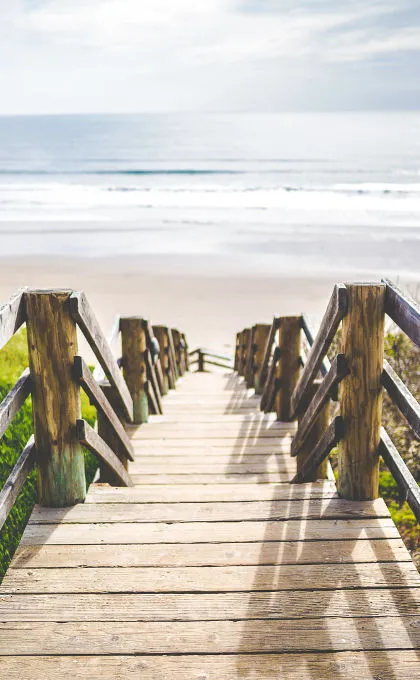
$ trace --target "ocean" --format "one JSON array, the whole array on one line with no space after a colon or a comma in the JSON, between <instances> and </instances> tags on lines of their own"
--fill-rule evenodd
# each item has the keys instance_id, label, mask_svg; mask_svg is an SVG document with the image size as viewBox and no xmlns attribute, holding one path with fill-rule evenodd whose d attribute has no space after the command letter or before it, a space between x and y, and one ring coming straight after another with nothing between
<instances>
[{"instance_id":1,"label":"ocean","mask_svg":"<svg viewBox=\"0 0 420 680\"><path fill-rule=\"evenodd\" d=\"M218 255L252 261L285 273L352 271L418 277L420 247L420 112L360 113L208 114L167 114L0 117L0 231L1 255L54 255L97 257L155 254L185 254Z\"/></svg>"}]
</instances>

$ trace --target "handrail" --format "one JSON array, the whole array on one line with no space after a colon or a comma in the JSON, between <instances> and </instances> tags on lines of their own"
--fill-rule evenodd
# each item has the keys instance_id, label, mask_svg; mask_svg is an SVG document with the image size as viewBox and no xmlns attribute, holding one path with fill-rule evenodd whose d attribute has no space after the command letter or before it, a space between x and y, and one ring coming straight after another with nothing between
<instances>
[{"instance_id":1,"label":"handrail","mask_svg":"<svg viewBox=\"0 0 420 680\"><path fill-rule=\"evenodd\" d=\"M336 284L331 297L317 335L313 343L311 352L291 398L292 414L294 418L303 405L307 392L309 386L313 381L319 371L325 356L338 328L339 324L347 312L347 292L346 287L342 284Z\"/></svg>"},{"instance_id":2,"label":"handrail","mask_svg":"<svg viewBox=\"0 0 420 680\"><path fill-rule=\"evenodd\" d=\"M401 291L397 286L387 279L381 279L386 286L385 303L385 312L399 327L419 348L420 346L420 305L409 296Z\"/></svg>"},{"instance_id":3,"label":"handrail","mask_svg":"<svg viewBox=\"0 0 420 680\"><path fill-rule=\"evenodd\" d=\"M261 398L260 407L266 413L271 412L273 409L275 398L279 385L278 380L276 383L276 369L281 353L280 349L277 345L274 350L272 359Z\"/></svg>"},{"instance_id":4,"label":"handrail","mask_svg":"<svg viewBox=\"0 0 420 680\"><path fill-rule=\"evenodd\" d=\"M79 383L89 398L92 405L96 407L107 420L110 425L113 429L121 444L127 458L132 461L134 460L133 448L122 424L116 415L114 410L98 384L81 356L76 355L74 358L74 372L75 378Z\"/></svg>"},{"instance_id":5,"label":"handrail","mask_svg":"<svg viewBox=\"0 0 420 680\"><path fill-rule=\"evenodd\" d=\"M33 466L35 455L35 450L34 437L32 434L26 445L13 468L0 493L0 531L3 526Z\"/></svg>"},{"instance_id":6,"label":"handrail","mask_svg":"<svg viewBox=\"0 0 420 680\"><path fill-rule=\"evenodd\" d=\"M343 354L338 354L332 363L329 371L316 391L301 420L296 434L292 442L291 449L291 455L296 456L303 445L310 431L322 409L330 398L332 393L337 387L341 381L349 372L347 361Z\"/></svg>"},{"instance_id":7,"label":"handrail","mask_svg":"<svg viewBox=\"0 0 420 680\"><path fill-rule=\"evenodd\" d=\"M267 340L265 349L263 362L260 374L260 386L263 390L268 376L270 360L273 350L273 346L275 342L275 337L276 333L279 328L280 324L280 317L275 316L273 319Z\"/></svg>"},{"instance_id":8,"label":"handrail","mask_svg":"<svg viewBox=\"0 0 420 680\"><path fill-rule=\"evenodd\" d=\"M107 337L107 342L111 349L113 345L119 336L120 332L120 315L116 315ZM101 364L97 364L94 369L93 376L96 382L99 383L105 380L106 376Z\"/></svg>"},{"instance_id":9,"label":"handrail","mask_svg":"<svg viewBox=\"0 0 420 680\"><path fill-rule=\"evenodd\" d=\"M5 345L23 324L25 321L25 310L23 293L27 289L23 288L12 295L8 302L0 306L0 349Z\"/></svg>"},{"instance_id":10,"label":"handrail","mask_svg":"<svg viewBox=\"0 0 420 680\"><path fill-rule=\"evenodd\" d=\"M74 320L79 326L110 382L117 391L125 415L129 421L133 421L133 402L127 386L115 359L111 351L105 336L97 321L84 293L81 291L72 293L70 297L70 311Z\"/></svg>"},{"instance_id":11,"label":"handrail","mask_svg":"<svg viewBox=\"0 0 420 680\"><path fill-rule=\"evenodd\" d=\"M332 449L340 442L343 437L344 431L344 424L341 416L336 416L314 448L309 458L305 461L300 469L290 483L301 483L307 480L317 469L327 457Z\"/></svg>"},{"instance_id":12,"label":"handrail","mask_svg":"<svg viewBox=\"0 0 420 680\"><path fill-rule=\"evenodd\" d=\"M0 404L0 439L26 400L30 393L31 389L31 381L29 369L28 367L22 374L10 391L4 398Z\"/></svg>"},{"instance_id":13,"label":"handrail","mask_svg":"<svg viewBox=\"0 0 420 680\"><path fill-rule=\"evenodd\" d=\"M394 404L398 407L400 411L407 421L416 436L420 439L420 406L409 390L388 362L384 360L384 368L382 376L382 383Z\"/></svg>"},{"instance_id":14,"label":"handrail","mask_svg":"<svg viewBox=\"0 0 420 680\"><path fill-rule=\"evenodd\" d=\"M76 420L77 435L79 442L85 446L109 467L116 476L122 486L130 487L134 485L129 475L119 458L98 433L82 419Z\"/></svg>"},{"instance_id":15,"label":"handrail","mask_svg":"<svg viewBox=\"0 0 420 680\"><path fill-rule=\"evenodd\" d=\"M412 510L418 522L420 523L420 491L419 486L392 441L385 429L381 427L381 437L379 447L379 452L403 494L408 504Z\"/></svg>"},{"instance_id":16,"label":"handrail","mask_svg":"<svg viewBox=\"0 0 420 680\"><path fill-rule=\"evenodd\" d=\"M233 358L225 355L219 355L209 350L201 348L197 348L188 353L190 357L197 354L197 358L192 359L190 363L193 365L198 364L197 372L205 372L205 364L210 364L210 365L230 370L234 370ZM217 362L213 360L217 358Z\"/></svg>"},{"instance_id":17,"label":"handrail","mask_svg":"<svg viewBox=\"0 0 420 680\"><path fill-rule=\"evenodd\" d=\"M315 337L308 321L305 315L302 315L302 329L307 340L310 349L312 349L314 342ZM320 372L323 377L327 374L330 369L331 365L327 355L326 354L320 366Z\"/></svg>"}]
</instances>

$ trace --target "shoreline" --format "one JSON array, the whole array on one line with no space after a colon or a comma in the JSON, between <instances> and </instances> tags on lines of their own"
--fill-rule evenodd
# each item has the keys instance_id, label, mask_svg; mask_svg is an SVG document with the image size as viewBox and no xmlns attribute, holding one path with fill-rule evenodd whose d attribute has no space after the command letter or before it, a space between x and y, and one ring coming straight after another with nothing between
<instances>
[{"instance_id":1,"label":"shoreline","mask_svg":"<svg viewBox=\"0 0 420 680\"><path fill-rule=\"evenodd\" d=\"M201 345L218 350L232 351L235 333L240 329L257 321L270 322L274 315L291 315L305 313L314 327L318 324L327 304L334 282L350 280L379 280L380 276L364 272L357 276L349 274L339 276L331 270L327 275L320 272L292 273L264 266L264 262L255 258L234 256L170 255L136 255L128 257L94 258L42 256L0 257L0 302L4 303L17 288L22 287L83 289L105 333L111 326L115 315L140 315L150 319L153 323L163 323L178 328L186 333L191 348ZM420 287L420 276L407 275L396 280L413 293ZM381 276L389 276L389 271L384 271Z\"/></svg>"}]
</instances>

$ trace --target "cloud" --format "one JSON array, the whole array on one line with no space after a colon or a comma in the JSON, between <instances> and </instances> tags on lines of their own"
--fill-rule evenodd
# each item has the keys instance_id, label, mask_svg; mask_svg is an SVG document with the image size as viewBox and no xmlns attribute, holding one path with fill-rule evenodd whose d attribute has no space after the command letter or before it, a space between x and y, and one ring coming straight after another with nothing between
<instances>
[{"instance_id":1,"label":"cloud","mask_svg":"<svg viewBox=\"0 0 420 680\"><path fill-rule=\"evenodd\" d=\"M225 110L239 107L251 109L355 107L387 105L393 84L387 79L386 64L392 63L393 71L406 84L411 107L414 100L420 108L420 90L414 74L420 55L420 11L415 0L399 0L398 9L392 0L304 0L300 2L292 0L158 0L0 0L0 60L8 66L0 72L1 111L61 111L210 109ZM313 79L331 84L318 92L308 85ZM351 92L333 92L345 81L351 83ZM363 66L363 77L354 77ZM400 96L401 108L405 105L402 92Z\"/></svg>"}]
</instances>

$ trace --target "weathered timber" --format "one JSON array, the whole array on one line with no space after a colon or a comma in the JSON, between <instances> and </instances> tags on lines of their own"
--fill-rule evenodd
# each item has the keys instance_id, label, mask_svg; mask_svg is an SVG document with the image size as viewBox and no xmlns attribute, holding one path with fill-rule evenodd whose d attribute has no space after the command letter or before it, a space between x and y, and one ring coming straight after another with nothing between
<instances>
[{"instance_id":1,"label":"weathered timber","mask_svg":"<svg viewBox=\"0 0 420 680\"><path fill-rule=\"evenodd\" d=\"M122 344L122 362L124 379L130 393L133 405L133 423L140 424L148 421L148 400L145 388L145 383L147 379L147 372L145 352L147 348L146 335L146 331L144 325L144 320L140 317L121 317L120 321L120 325Z\"/></svg>"},{"instance_id":2,"label":"weathered timber","mask_svg":"<svg viewBox=\"0 0 420 680\"><path fill-rule=\"evenodd\" d=\"M2 529L13 506L34 464L35 454L35 449L34 438L32 435L14 466L3 487L0 492L0 530Z\"/></svg>"},{"instance_id":3,"label":"weathered timber","mask_svg":"<svg viewBox=\"0 0 420 680\"><path fill-rule=\"evenodd\" d=\"M263 361L261 368L259 379L260 386L262 394L264 389L268 375L275 339L276 333L279 327L280 319L279 317L274 317L269 332L266 342Z\"/></svg>"},{"instance_id":4,"label":"weathered timber","mask_svg":"<svg viewBox=\"0 0 420 680\"><path fill-rule=\"evenodd\" d=\"M247 361L247 356L249 336L251 332L251 328L245 328L242 332L241 349L240 354L240 358L238 370L239 375L245 378L245 372Z\"/></svg>"},{"instance_id":5,"label":"weathered timber","mask_svg":"<svg viewBox=\"0 0 420 680\"><path fill-rule=\"evenodd\" d=\"M99 409L97 412L97 432L99 436L108 446L119 459L123 467L128 470L128 458L125 445L122 445L121 441L113 426L107 416ZM108 382L106 381L100 383L99 387L104 397L110 405L121 425L124 430L125 422L121 413L120 401L115 387ZM106 462L99 458L100 482L116 486L120 486L120 478Z\"/></svg>"},{"instance_id":6,"label":"weathered timber","mask_svg":"<svg viewBox=\"0 0 420 680\"><path fill-rule=\"evenodd\" d=\"M381 379L383 368L384 342L384 316L385 284L347 284L348 312L343 321L342 330L342 351L345 355L350 373L341 381L339 389L340 412L344 422L344 435L339 447L338 466L338 491L340 496L353 500L366 500L378 497L379 459L378 452L382 412L382 394Z\"/></svg>"},{"instance_id":7,"label":"weathered timber","mask_svg":"<svg viewBox=\"0 0 420 680\"><path fill-rule=\"evenodd\" d=\"M336 416L314 448L311 454L293 479L291 483L299 483L308 481L330 452L343 437L343 420L340 416Z\"/></svg>"},{"instance_id":8,"label":"weathered timber","mask_svg":"<svg viewBox=\"0 0 420 680\"><path fill-rule=\"evenodd\" d=\"M261 394L263 390L263 383L261 380L261 375L266 349L268 337L270 333L271 327L269 324L258 323L255 327L255 332L254 341L255 345L254 362L254 385L256 394Z\"/></svg>"},{"instance_id":9,"label":"weathered timber","mask_svg":"<svg viewBox=\"0 0 420 680\"><path fill-rule=\"evenodd\" d=\"M418 438L420 438L420 406L412 394L388 362L384 359L384 366L382 376L382 384L387 391L391 399L399 409Z\"/></svg>"},{"instance_id":10,"label":"weathered timber","mask_svg":"<svg viewBox=\"0 0 420 680\"><path fill-rule=\"evenodd\" d=\"M147 381L148 387L147 392L149 400L149 412L150 410L150 401L152 401L153 413L163 415L163 410L161 398L161 394L158 380L150 349L146 349L145 355L146 367Z\"/></svg>"},{"instance_id":11,"label":"weathered timber","mask_svg":"<svg viewBox=\"0 0 420 680\"><path fill-rule=\"evenodd\" d=\"M276 411L278 420L285 422L289 422L295 419L295 416L292 404L292 396L298 382L300 369L300 347L301 325L301 316L290 316L288 317L281 317L279 329L279 343L280 353L277 365L276 377L279 381L279 387L276 397Z\"/></svg>"},{"instance_id":12,"label":"weathered timber","mask_svg":"<svg viewBox=\"0 0 420 680\"><path fill-rule=\"evenodd\" d=\"M29 361L32 386L32 402L35 442L37 453L37 482L39 503L48 506L67 506L84 500L86 493L84 455L76 434L75 423L81 415L80 386L75 382L72 374L74 357L77 353L77 333L76 324L70 312L71 291L27 291L25 297Z\"/></svg>"},{"instance_id":13,"label":"weathered timber","mask_svg":"<svg viewBox=\"0 0 420 680\"><path fill-rule=\"evenodd\" d=\"M117 315L114 317L114 321L109 332L107 336L107 341L111 350L119 337L120 333L120 317L121 316ZM95 366L93 373L94 380L98 383L106 381L106 375L100 363ZM118 366L120 367L120 360L117 359Z\"/></svg>"},{"instance_id":14,"label":"weathered timber","mask_svg":"<svg viewBox=\"0 0 420 680\"><path fill-rule=\"evenodd\" d=\"M167 331L169 346L169 356L171 372L172 376L173 388L175 388L177 380L179 376L178 371L176 357L174 342L172 333L172 329L168 327Z\"/></svg>"},{"instance_id":15,"label":"weathered timber","mask_svg":"<svg viewBox=\"0 0 420 680\"><path fill-rule=\"evenodd\" d=\"M111 384L115 387L118 393L123 411L127 420L131 422L133 418L133 402L128 388L106 339L88 302L83 292L73 292L70 298L70 308L73 318L79 326L106 375Z\"/></svg>"},{"instance_id":16,"label":"weathered timber","mask_svg":"<svg viewBox=\"0 0 420 680\"><path fill-rule=\"evenodd\" d=\"M224 368L227 370L233 370L234 368L232 364L223 363L209 359L206 354L206 356L205 363L211 365L218 366L216 367Z\"/></svg>"},{"instance_id":17,"label":"weathered timber","mask_svg":"<svg viewBox=\"0 0 420 680\"><path fill-rule=\"evenodd\" d=\"M275 396L279 386L278 381L276 383L276 376L277 366L280 356L280 349L277 345L274 350L271 363L267 375L264 386L264 389L261 398L260 407L266 414L272 411L274 407Z\"/></svg>"},{"instance_id":18,"label":"weathered timber","mask_svg":"<svg viewBox=\"0 0 420 680\"><path fill-rule=\"evenodd\" d=\"M244 376L247 388L254 388L254 366L255 344L255 333L256 327L254 324L250 329L247 338L246 357L246 361L244 371Z\"/></svg>"},{"instance_id":19,"label":"weathered timber","mask_svg":"<svg viewBox=\"0 0 420 680\"><path fill-rule=\"evenodd\" d=\"M74 356L74 374L79 383L83 388L89 398L90 402L108 421L117 436L126 456L130 460L134 460L133 453L133 446L122 424L100 386L96 382L91 372L81 356Z\"/></svg>"},{"instance_id":20,"label":"weathered timber","mask_svg":"<svg viewBox=\"0 0 420 680\"><path fill-rule=\"evenodd\" d=\"M361 563L395 563L412 562L410 554L400 538L386 540L378 539L353 541L351 553L346 543L339 540L283 542L272 541L264 544L264 552L258 542L250 543L154 544L148 544L146 550L143 544L116 545L70 545L20 546L15 553L10 569L19 570L46 568L111 567L174 567L209 566L264 565L339 564L355 565ZM300 488L299 484L292 488Z\"/></svg>"},{"instance_id":21,"label":"weathered timber","mask_svg":"<svg viewBox=\"0 0 420 680\"><path fill-rule=\"evenodd\" d=\"M338 354L334 360L327 375L316 390L305 412L300 420L298 429L291 446L291 455L296 457L315 421L324 407L331 397L332 390L335 390L341 381L348 373L348 367L346 359L343 354Z\"/></svg>"},{"instance_id":22,"label":"weathered timber","mask_svg":"<svg viewBox=\"0 0 420 680\"><path fill-rule=\"evenodd\" d=\"M132 486L132 482L126 470L116 454L114 452L95 430L88 425L83 419L78 419L76 423L78 439L84 445L112 470L114 474L119 480L122 486Z\"/></svg>"},{"instance_id":23,"label":"weathered timber","mask_svg":"<svg viewBox=\"0 0 420 680\"><path fill-rule=\"evenodd\" d=\"M295 418L299 411L304 410L306 406L305 400L308 387L315 379L337 330L340 323L347 311L347 288L342 284L336 284L334 289L317 335L313 343L311 352L308 360L303 370L292 396L291 403L292 414Z\"/></svg>"},{"instance_id":24,"label":"weathered timber","mask_svg":"<svg viewBox=\"0 0 420 680\"><path fill-rule=\"evenodd\" d=\"M236 371L238 370L239 360L240 339L240 333L239 331L236 335L235 339L235 343L234 364L234 370Z\"/></svg>"},{"instance_id":25,"label":"weathered timber","mask_svg":"<svg viewBox=\"0 0 420 680\"><path fill-rule=\"evenodd\" d=\"M26 289L21 289L11 296L11 297L7 303L0 305L0 350L19 329L25 321L25 317L24 294Z\"/></svg>"},{"instance_id":26,"label":"weathered timber","mask_svg":"<svg viewBox=\"0 0 420 680\"><path fill-rule=\"evenodd\" d=\"M169 385L170 380L169 376L170 372L169 359L169 344L166 327L161 325L153 325L152 327L154 335L157 339L159 344L159 354L162 371L163 381L163 390L162 394L167 394L171 385Z\"/></svg>"},{"instance_id":27,"label":"weathered timber","mask_svg":"<svg viewBox=\"0 0 420 680\"><path fill-rule=\"evenodd\" d=\"M419 486L384 428L382 426L381 431L381 437L379 447L379 453L382 457L385 463L391 472L400 490L402 495L406 500L413 512L418 522L420 523L420 491Z\"/></svg>"},{"instance_id":28,"label":"weathered timber","mask_svg":"<svg viewBox=\"0 0 420 680\"><path fill-rule=\"evenodd\" d=\"M28 396L31 390L31 381L29 369L26 368L16 383L0 404L0 438L1 438L18 412Z\"/></svg>"},{"instance_id":29,"label":"weathered timber","mask_svg":"<svg viewBox=\"0 0 420 680\"><path fill-rule=\"evenodd\" d=\"M185 367L185 371L189 371L190 366L189 365L189 356L188 345L185 333L182 333L181 335L183 343L183 348Z\"/></svg>"},{"instance_id":30,"label":"weathered timber","mask_svg":"<svg viewBox=\"0 0 420 680\"><path fill-rule=\"evenodd\" d=\"M161 397L164 393L164 381L160 353L160 347L158 339L155 337L152 326L148 320L144 319L144 326L146 333L146 341L147 347L150 352L150 356L153 367L154 376L149 377L156 385L155 393L160 405L160 413L163 413L163 410L161 401Z\"/></svg>"},{"instance_id":31,"label":"weathered timber","mask_svg":"<svg viewBox=\"0 0 420 680\"><path fill-rule=\"evenodd\" d=\"M315 337L313 332L305 315L302 315L301 319L302 321L302 329L307 340L310 349L313 346ZM325 356L320 366L320 372L322 376L326 376L330 368L330 362L327 355Z\"/></svg>"},{"instance_id":32,"label":"weathered timber","mask_svg":"<svg viewBox=\"0 0 420 680\"><path fill-rule=\"evenodd\" d=\"M319 410L306 433L305 437L296 453L296 467L298 475L306 467L314 449L328 427L330 423L330 400L326 399ZM312 473L306 477L306 481L314 481L318 479L328 479L329 464L327 456L318 467L312 469ZM321 385L322 380L315 380L308 393L311 403L314 401ZM299 428L302 422L306 414L299 417Z\"/></svg>"},{"instance_id":33,"label":"weathered timber","mask_svg":"<svg viewBox=\"0 0 420 680\"><path fill-rule=\"evenodd\" d=\"M386 285L385 302L385 312L416 345L420 348L420 305L409 296L401 291L397 286L387 279L383 279L383 283Z\"/></svg>"}]
</instances>

